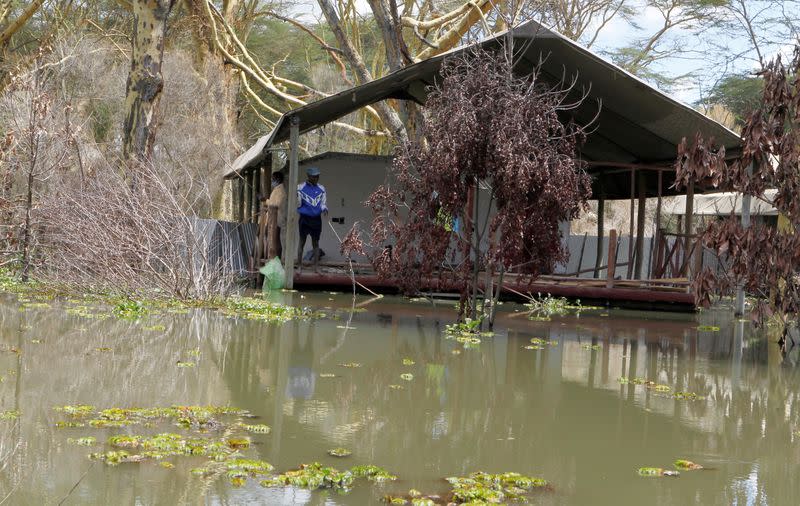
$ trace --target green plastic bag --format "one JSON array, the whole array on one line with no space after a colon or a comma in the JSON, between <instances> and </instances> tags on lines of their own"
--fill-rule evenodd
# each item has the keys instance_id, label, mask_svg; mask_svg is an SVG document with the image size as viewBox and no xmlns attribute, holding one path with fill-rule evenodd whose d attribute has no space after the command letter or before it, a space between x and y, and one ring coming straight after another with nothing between
<instances>
[{"instance_id":1,"label":"green plastic bag","mask_svg":"<svg viewBox=\"0 0 800 506\"><path fill-rule=\"evenodd\" d=\"M284 288L285 284L285 271L278 257L275 257L264 265L259 271L264 275L264 281L262 289L264 292L274 290L279 290Z\"/></svg>"}]
</instances>

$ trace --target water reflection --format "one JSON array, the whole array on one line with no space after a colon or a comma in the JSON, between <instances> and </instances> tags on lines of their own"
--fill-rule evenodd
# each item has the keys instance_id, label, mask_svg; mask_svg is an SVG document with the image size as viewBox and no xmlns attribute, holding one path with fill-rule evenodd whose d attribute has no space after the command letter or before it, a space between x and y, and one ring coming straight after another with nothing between
<instances>
[{"instance_id":1,"label":"water reflection","mask_svg":"<svg viewBox=\"0 0 800 506\"><path fill-rule=\"evenodd\" d=\"M0 424L0 500L10 493L13 504L57 503L78 482L67 503L183 503L356 504L377 503L384 493L404 490L443 491L441 477L481 470L496 472L511 470L542 476L555 483L555 493L537 497L537 502L557 504L797 504L800 487L793 478L800 470L797 369L785 365L777 347L722 311L695 316L611 311L532 322L509 308L499 322L500 332L472 351L442 337L442 326L453 319L452 309L383 299L343 320L296 321L279 326L227 318L209 311L155 315L144 324L68 316L61 307L22 310L13 298L0 302L0 346L21 352L0 351L0 410L19 409L23 414L19 421ZM222 482L204 486L186 471L198 463L166 470L148 464L106 468L85 458L88 449L66 445L66 438L94 434L102 441L116 430L55 429L54 405L88 403L101 407L212 403L248 408L274 429L270 435L254 437L254 453L283 470L311 460L342 467L370 463L381 465L402 478L383 487L362 486L346 496L296 490L265 490L254 483L237 490ZM634 472L640 466L668 467L677 457L702 462L715 470L683 474L678 480L640 479ZM638 385L619 383L619 377L638 377L707 397L701 401L678 400ZM318 295L302 299L304 305L349 307L349 299ZM557 342L538 351L523 348L534 336ZM328 448L351 448L353 456L343 461L326 455ZM194 368L177 368L175 362L193 357ZM698 332L699 324L720 327L718 332ZM163 331L143 330L154 323L165 326ZM403 373L414 374L410 382L400 378Z\"/></svg>"}]
</instances>

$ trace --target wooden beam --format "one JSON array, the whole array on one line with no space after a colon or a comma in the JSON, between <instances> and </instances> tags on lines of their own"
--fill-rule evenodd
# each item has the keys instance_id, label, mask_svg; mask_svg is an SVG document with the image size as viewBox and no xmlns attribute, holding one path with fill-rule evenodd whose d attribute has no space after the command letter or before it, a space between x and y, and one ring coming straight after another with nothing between
<instances>
[{"instance_id":1,"label":"wooden beam","mask_svg":"<svg viewBox=\"0 0 800 506\"><path fill-rule=\"evenodd\" d=\"M297 253L299 235L298 226L297 199L299 140L299 119L294 115L291 119L290 128L289 169L289 175L285 182L287 194L287 223L284 266L285 270L285 287L293 290L294 280L295 257Z\"/></svg>"},{"instance_id":2,"label":"wooden beam","mask_svg":"<svg viewBox=\"0 0 800 506\"><path fill-rule=\"evenodd\" d=\"M645 222L646 198L646 188L644 175L640 173L637 181L639 194L637 209L637 220L635 270L635 279L642 279L643 258L644 254L643 250L644 244Z\"/></svg>"},{"instance_id":3,"label":"wooden beam","mask_svg":"<svg viewBox=\"0 0 800 506\"><path fill-rule=\"evenodd\" d=\"M658 172L658 185L657 202L655 222L655 229L653 246L651 246L651 259L652 257L652 250L654 246L656 250L655 259L655 268L654 263L653 259L651 261L648 278L652 278L656 271L655 269L660 267L661 255L661 220L662 204L663 182L663 172Z\"/></svg>"}]
</instances>

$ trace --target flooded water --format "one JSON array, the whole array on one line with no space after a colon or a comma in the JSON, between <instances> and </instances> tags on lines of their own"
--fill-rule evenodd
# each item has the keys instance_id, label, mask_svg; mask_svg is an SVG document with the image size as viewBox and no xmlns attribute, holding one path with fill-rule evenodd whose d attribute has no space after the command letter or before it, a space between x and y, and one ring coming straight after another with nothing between
<instances>
[{"instance_id":1,"label":"flooded water","mask_svg":"<svg viewBox=\"0 0 800 506\"><path fill-rule=\"evenodd\" d=\"M55 302L49 307L22 307L13 295L0 298L0 411L19 410L19 419L0 421L0 501L10 504L266 504L354 505L379 504L383 496L417 489L428 495L449 490L442 478L478 472L514 471L547 479L553 487L529 497L534 504L614 505L673 504L800 504L800 429L797 369L783 361L776 347L723 311L695 315L602 310L532 322L506 304L495 335L471 350L443 337L444 326L456 317L451 306L387 298L364 305L365 311L330 318L275 324L232 318L207 310L153 315L140 322L89 318L65 312L69 302ZM266 460L281 472L315 461L342 469L359 464L376 464L399 476L385 485L359 481L348 495L291 488L264 488L254 479L237 489L224 478L208 484L188 471L204 463L201 457L172 458L174 470L147 462L111 466L87 458L88 453L110 449L102 444L112 435L135 431L130 428L56 428L63 415L52 408L68 404L91 404L99 408L213 404L247 409L272 428L271 434L254 434L246 456ZM638 477L639 467L671 468L675 459L689 459L711 469L681 473L677 478ZM350 307L349 296L289 294L296 305ZM622 380L637 377L671 387L667 393ZM96 436L98 443L93 449L68 443L68 438ZM326 455L335 446L352 450L352 456L340 459ZM525 349L534 337L555 341L539 349ZM696 393L701 399L675 399L677 391ZM177 367L181 361L194 361L195 367ZM698 330L698 325L716 326L720 329Z\"/></svg>"}]
</instances>

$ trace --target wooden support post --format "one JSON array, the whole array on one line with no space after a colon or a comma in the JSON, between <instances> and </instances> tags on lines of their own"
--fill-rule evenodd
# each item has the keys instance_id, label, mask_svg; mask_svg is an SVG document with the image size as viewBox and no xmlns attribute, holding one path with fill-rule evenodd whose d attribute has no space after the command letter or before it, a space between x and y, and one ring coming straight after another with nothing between
<instances>
[{"instance_id":1,"label":"wooden support post","mask_svg":"<svg viewBox=\"0 0 800 506\"><path fill-rule=\"evenodd\" d=\"M240 224L244 222L245 191L244 175L240 173L237 180L238 198L238 203L237 220Z\"/></svg>"},{"instance_id":2,"label":"wooden support post","mask_svg":"<svg viewBox=\"0 0 800 506\"><path fill-rule=\"evenodd\" d=\"M612 288L614 284L614 278L616 266L617 248L617 233L615 229L610 229L609 234L608 246L607 279L606 288Z\"/></svg>"},{"instance_id":3,"label":"wooden support post","mask_svg":"<svg viewBox=\"0 0 800 506\"><path fill-rule=\"evenodd\" d=\"M638 179L638 192L637 219L636 246L635 269L635 279L642 279L642 271L644 252L643 254L644 244L645 222L646 194L646 190L644 174L640 172Z\"/></svg>"},{"instance_id":4,"label":"wooden support post","mask_svg":"<svg viewBox=\"0 0 800 506\"><path fill-rule=\"evenodd\" d=\"M741 223L743 228L750 228L750 219L751 195L742 195ZM737 287L735 304L734 309L735 316L741 316L744 314L745 306L745 295L743 286L740 283ZM754 168L752 162L747 169L748 176L752 176L753 170Z\"/></svg>"},{"instance_id":5,"label":"wooden support post","mask_svg":"<svg viewBox=\"0 0 800 506\"><path fill-rule=\"evenodd\" d=\"M690 278L689 271L690 258L690 253L692 241L693 227L693 211L694 189L694 183L693 181L688 184L686 199L684 221L684 257L681 269L681 275Z\"/></svg>"},{"instance_id":6,"label":"wooden support post","mask_svg":"<svg viewBox=\"0 0 800 506\"><path fill-rule=\"evenodd\" d=\"M252 190L251 179L252 173L249 169L244 175L243 184L244 182L244 215L243 222L247 223L251 221L252 202L251 199L252 195L251 190Z\"/></svg>"},{"instance_id":7,"label":"wooden support post","mask_svg":"<svg viewBox=\"0 0 800 506\"><path fill-rule=\"evenodd\" d=\"M600 268L602 264L604 235L604 220L605 198L601 186L601 192L598 199L597 222L597 230L596 253L594 275L595 278L599 278Z\"/></svg>"},{"instance_id":8,"label":"wooden support post","mask_svg":"<svg viewBox=\"0 0 800 506\"><path fill-rule=\"evenodd\" d=\"M657 252L655 255L655 268L652 261L651 261L649 278L652 278L657 268L660 268L661 256L661 220L662 204L663 182L663 171L658 170L658 177L657 204L656 209L654 243Z\"/></svg>"},{"instance_id":9,"label":"wooden support post","mask_svg":"<svg viewBox=\"0 0 800 506\"><path fill-rule=\"evenodd\" d=\"M634 240L634 217L635 195L635 180L636 170L631 168L630 179L630 202L629 225L629 239L628 248L627 271L626 278L631 279L633 271Z\"/></svg>"},{"instance_id":10,"label":"wooden support post","mask_svg":"<svg viewBox=\"0 0 800 506\"><path fill-rule=\"evenodd\" d=\"M256 223L259 216L259 213L261 206L260 198L263 194L261 190L261 179L262 167L259 167L254 170L253 183L253 188L252 192L253 196L253 222Z\"/></svg>"},{"instance_id":11,"label":"wooden support post","mask_svg":"<svg viewBox=\"0 0 800 506\"><path fill-rule=\"evenodd\" d=\"M294 270L299 238L297 205L298 207L297 190L298 181L299 131L299 119L295 116L291 117L290 129L289 174L285 183L287 194L287 223L284 266L286 275L285 283L286 289L293 289Z\"/></svg>"},{"instance_id":12,"label":"wooden support post","mask_svg":"<svg viewBox=\"0 0 800 506\"><path fill-rule=\"evenodd\" d=\"M581 245L579 257L577 265L576 272L577 277L580 277L580 275L582 264L582 259L583 261L585 247L588 235L588 232L586 232L583 237L582 243Z\"/></svg>"}]
</instances>

